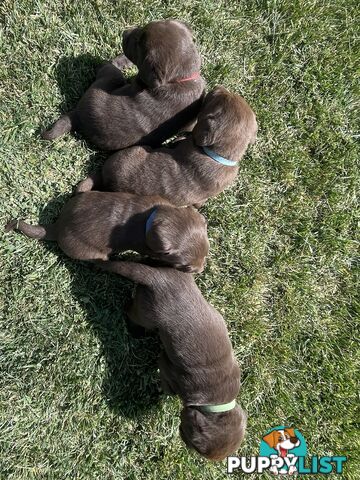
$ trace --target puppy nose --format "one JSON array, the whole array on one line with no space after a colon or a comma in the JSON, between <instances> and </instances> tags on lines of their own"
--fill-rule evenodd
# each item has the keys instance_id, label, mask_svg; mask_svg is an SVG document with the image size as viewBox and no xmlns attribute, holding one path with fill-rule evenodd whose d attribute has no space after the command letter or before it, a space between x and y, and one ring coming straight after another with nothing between
<instances>
[{"instance_id":1,"label":"puppy nose","mask_svg":"<svg viewBox=\"0 0 360 480\"><path fill-rule=\"evenodd\" d=\"M296 444L298 442L298 438L296 437L291 437L290 439L291 443Z\"/></svg>"}]
</instances>

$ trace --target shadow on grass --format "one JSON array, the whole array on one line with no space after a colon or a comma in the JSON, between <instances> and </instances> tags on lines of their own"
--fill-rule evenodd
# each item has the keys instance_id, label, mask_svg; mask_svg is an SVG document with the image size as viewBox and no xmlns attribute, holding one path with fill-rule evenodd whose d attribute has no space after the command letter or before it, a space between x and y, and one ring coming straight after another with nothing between
<instances>
[{"instance_id":1,"label":"shadow on grass","mask_svg":"<svg viewBox=\"0 0 360 480\"><path fill-rule=\"evenodd\" d=\"M62 97L62 101L58 108L59 112L57 119L62 114L66 113L74 108L80 99L95 79L98 68L106 62L104 59L88 54L83 54L78 56L65 56L60 58L56 66L55 74ZM52 119L44 119L37 131L38 135L46 129L50 127L57 118Z\"/></svg>"},{"instance_id":2,"label":"shadow on grass","mask_svg":"<svg viewBox=\"0 0 360 480\"><path fill-rule=\"evenodd\" d=\"M62 57L59 61L56 68L56 76L59 88L63 97L63 101L59 107L62 114L74 108L79 100L95 79L98 68L106 62L106 60L89 54L83 54L76 57L72 56Z\"/></svg>"},{"instance_id":3,"label":"shadow on grass","mask_svg":"<svg viewBox=\"0 0 360 480\"><path fill-rule=\"evenodd\" d=\"M134 285L121 277L96 271L90 263L75 261L68 258L54 242L43 242L44 247L58 255L65 264L72 276L72 293L85 312L89 324L101 342L101 354L106 360L106 370L102 390L110 409L117 413L134 418L151 409L159 400L157 361L159 350L159 343L156 336L139 339L132 338L125 325L124 306L130 301ZM63 100L59 108L59 113L64 113L74 108L81 97L95 79L97 69L107 61L87 54L60 58L56 70L56 76ZM39 224L54 223L69 195L62 195L53 199L39 214ZM96 153L88 160L88 173L98 169L108 155L104 153ZM44 127L50 127L50 121Z\"/></svg>"},{"instance_id":4,"label":"shadow on grass","mask_svg":"<svg viewBox=\"0 0 360 480\"><path fill-rule=\"evenodd\" d=\"M44 247L58 255L72 274L72 293L84 311L89 324L102 343L100 355L105 358L106 370L102 386L102 391L109 407L115 413L133 418L137 418L155 406L160 400L158 368L157 361L160 345L156 334L148 335L144 338L138 339L132 337L126 326L124 308L131 300L134 284L118 276L97 271L93 265L89 263L70 260L60 249L55 242L43 242ZM39 214L39 224L54 223L68 196L62 195L52 200Z\"/></svg>"}]
</instances>

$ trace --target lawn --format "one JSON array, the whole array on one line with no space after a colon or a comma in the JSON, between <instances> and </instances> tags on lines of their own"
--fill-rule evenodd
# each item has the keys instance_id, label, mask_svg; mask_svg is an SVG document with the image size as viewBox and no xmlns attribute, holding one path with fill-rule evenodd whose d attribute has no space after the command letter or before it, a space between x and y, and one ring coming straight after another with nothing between
<instances>
[{"instance_id":1,"label":"lawn","mask_svg":"<svg viewBox=\"0 0 360 480\"><path fill-rule=\"evenodd\" d=\"M196 279L205 297L225 316L244 382L238 400L249 416L247 435L239 455L258 455L260 439L270 427L285 424L299 429L306 438L310 455L349 455L343 479L359 479L360 457L357 408L359 355L356 286L357 223L359 182L356 114L356 62L359 51L355 0L258 0L118 1L2 0L0 7L0 127L1 225L14 216L33 221L53 222L76 182L105 157L90 149L82 139L68 135L51 144L40 139L39 132L75 103L93 79L96 63L121 53L121 33L126 27L156 19L174 17L188 21L194 29L203 60L203 74L210 88L219 83L243 95L255 110L259 125L258 141L244 157L236 185L201 208L209 223L211 251L206 271ZM125 328L122 310L134 287L123 279L93 271L87 265L71 261L53 244L38 243L15 233L5 235L1 229L0 428L0 479L226 479L226 462L211 463L186 450L178 434L180 401L160 394L156 361L159 348L157 338L132 339Z\"/></svg>"}]
</instances>

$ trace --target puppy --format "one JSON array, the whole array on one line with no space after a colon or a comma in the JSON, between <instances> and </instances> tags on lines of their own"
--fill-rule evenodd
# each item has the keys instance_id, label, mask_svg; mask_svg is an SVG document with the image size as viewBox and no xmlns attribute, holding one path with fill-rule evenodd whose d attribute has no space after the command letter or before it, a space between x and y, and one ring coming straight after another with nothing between
<instances>
[{"instance_id":1,"label":"puppy","mask_svg":"<svg viewBox=\"0 0 360 480\"><path fill-rule=\"evenodd\" d=\"M157 194L177 205L201 205L210 197L216 196L234 181L238 171L238 162L244 154L248 145L255 142L257 130L257 124L254 112L241 96L229 92L223 87L217 87L206 96L195 127L190 137L176 142L172 148L168 146L155 149L148 147L133 147L118 152L109 157L105 163L101 172L93 174L78 185L77 191L81 192L93 189L100 190L124 191L141 195Z\"/></svg>"},{"instance_id":2,"label":"puppy","mask_svg":"<svg viewBox=\"0 0 360 480\"><path fill-rule=\"evenodd\" d=\"M198 113L205 85L200 73L201 60L193 40L192 32L185 23L175 20L153 21L142 28L138 27L125 31L123 35L123 50L125 54L120 56L100 69L95 81L83 96L74 110L62 116L51 129L44 132L42 138L52 140L71 130L78 131L93 144L102 150L116 150L136 144L159 145L194 120ZM133 82L129 84L120 71L133 62L138 68L138 73Z\"/></svg>"},{"instance_id":3,"label":"puppy","mask_svg":"<svg viewBox=\"0 0 360 480\"><path fill-rule=\"evenodd\" d=\"M139 284L132 304L126 309L130 322L147 329L157 329L164 347L159 364L163 388L167 393L179 395L183 403L181 415L180 434L186 445L211 460L220 460L237 450L244 436L246 425L246 413L234 403L240 387L240 371L234 356L225 323L222 317L204 298L195 283L192 275L178 272L169 268L154 268L146 265L128 262L96 262L103 269L117 273Z\"/></svg>"},{"instance_id":4,"label":"puppy","mask_svg":"<svg viewBox=\"0 0 360 480\"><path fill-rule=\"evenodd\" d=\"M140 197L125 193L88 192L71 198L64 207L57 221L51 225L30 225L20 220L12 220L6 227L6 231L17 229L32 238L57 241L60 247L69 257L80 260L107 260L110 255L126 250L132 250L149 256L186 272L202 272L209 247L206 222L203 216L193 208L177 208L159 197Z\"/></svg>"}]
</instances>

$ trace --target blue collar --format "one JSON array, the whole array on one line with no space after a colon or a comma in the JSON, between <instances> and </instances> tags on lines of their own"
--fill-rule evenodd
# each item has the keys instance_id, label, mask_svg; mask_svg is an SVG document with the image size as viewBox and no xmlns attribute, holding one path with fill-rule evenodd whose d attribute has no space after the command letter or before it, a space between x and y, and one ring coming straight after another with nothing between
<instances>
[{"instance_id":1,"label":"blue collar","mask_svg":"<svg viewBox=\"0 0 360 480\"><path fill-rule=\"evenodd\" d=\"M156 214L157 212L157 208L154 208L154 209L150 215L149 216L146 222L145 229L145 233L149 233L148 232L151 228Z\"/></svg>"},{"instance_id":2,"label":"blue collar","mask_svg":"<svg viewBox=\"0 0 360 480\"><path fill-rule=\"evenodd\" d=\"M205 154L207 155L217 162L223 165L228 166L233 166L237 165L237 162L235 161L229 160L217 154L212 150L205 146L202 147L202 148Z\"/></svg>"}]
</instances>

